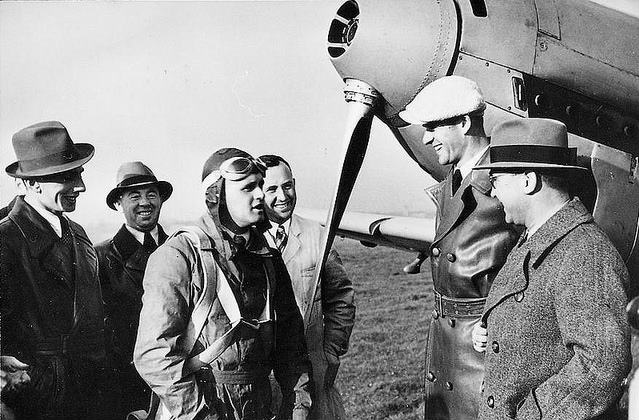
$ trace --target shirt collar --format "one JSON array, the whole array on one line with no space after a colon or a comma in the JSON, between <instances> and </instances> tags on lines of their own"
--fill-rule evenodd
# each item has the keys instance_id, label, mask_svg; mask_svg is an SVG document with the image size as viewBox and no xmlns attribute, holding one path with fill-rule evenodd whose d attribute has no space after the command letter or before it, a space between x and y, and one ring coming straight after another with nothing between
<instances>
[{"instance_id":1,"label":"shirt collar","mask_svg":"<svg viewBox=\"0 0 639 420\"><path fill-rule=\"evenodd\" d=\"M486 146L486 147L482 149L472 157L472 158L462 165L456 166L456 169L460 170L463 180L467 175L471 173L473 167L476 166L479 161L486 152L490 146Z\"/></svg>"},{"instance_id":2,"label":"shirt collar","mask_svg":"<svg viewBox=\"0 0 639 420\"><path fill-rule=\"evenodd\" d=\"M288 236L289 234L291 222L291 218L289 218L281 224L273 223L272 221L272 226L268 230L270 235L274 238L276 236L279 226L283 226L285 234Z\"/></svg>"},{"instance_id":3,"label":"shirt collar","mask_svg":"<svg viewBox=\"0 0 639 420\"><path fill-rule=\"evenodd\" d=\"M125 224L126 229L131 233L140 244L144 244L144 240L145 232L140 231L130 226ZM159 239L158 226L156 225L150 232L150 233L156 244L156 245L159 244Z\"/></svg>"},{"instance_id":4,"label":"shirt collar","mask_svg":"<svg viewBox=\"0 0 639 420\"><path fill-rule=\"evenodd\" d=\"M61 238L62 236L62 230L61 223L59 218L56 214L51 212L43 207L38 200L32 199L34 198L27 194L24 199L29 205L49 223L58 237ZM60 216L65 217L61 212Z\"/></svg>"}]
</instances>

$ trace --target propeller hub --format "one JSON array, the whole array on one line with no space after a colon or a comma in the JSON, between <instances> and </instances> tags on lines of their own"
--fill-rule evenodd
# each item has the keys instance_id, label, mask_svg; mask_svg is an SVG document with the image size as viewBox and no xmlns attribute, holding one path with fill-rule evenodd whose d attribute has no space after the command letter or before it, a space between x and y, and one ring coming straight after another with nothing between
<instances>
[{"instance_id":1,"label":"propeller hub","mask_svg":"<svg viewBox=\"0 0 639 420\"><path fill-rule=\"evenodd\" d=\"M379 93L371 86L366 83L356 79L346 79L344 90L345 98L346 102L358 102L367 105L374 108L380 97Z\"/></svg>"}]
</instances>

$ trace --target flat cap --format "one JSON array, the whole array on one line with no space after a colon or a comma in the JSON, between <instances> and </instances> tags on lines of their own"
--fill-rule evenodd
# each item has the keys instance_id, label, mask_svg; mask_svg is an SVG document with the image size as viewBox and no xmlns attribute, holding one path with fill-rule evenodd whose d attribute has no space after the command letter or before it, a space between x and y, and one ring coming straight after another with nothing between
<instances>
[{"instance_id":1,"label":"flat cap","mask_svg":"<svg viewBox=\"0 0 639 420\"><path fill-rule=\"evenodd\" d=\"M406 122L419 125L475 113L483 113L486 107L481 90L475 82L464 77L452 75L440 78L423 88L399 115Z\"/></svg>"}]
</instances>

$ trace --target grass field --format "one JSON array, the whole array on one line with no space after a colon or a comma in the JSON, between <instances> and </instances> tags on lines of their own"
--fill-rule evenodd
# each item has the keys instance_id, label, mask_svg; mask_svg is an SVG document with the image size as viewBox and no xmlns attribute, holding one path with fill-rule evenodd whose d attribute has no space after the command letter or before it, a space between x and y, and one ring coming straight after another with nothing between
<instances>
[{"instance_id":1,"label":"grass field","mask_svg":"<svg viewBox=\"0 0 639 420\"><path fill-rule=\"evenodd\" d=\"M409 275L403 273L402 267L414 259L415 254L382 247L367 248L355 241L337 239L336 246L355 287L357 312L349 351L343 359L337 383L345 402L347 414L350 419L423 419L422 393L423 387L424 350L432 300L432 282L428 263L423 265L421 274Z\"/></svg>"},{"instance_id":2,"label":"grass field","mask_svg":"<svg viewBox=\"0 0 639 420\"><path fill-rule=\"evenodd\" d=\"M382 247L367 248L355 241L346 239L336 239L336 246L355 287L357 314L349 351L343 358L337 383L345 403L348 418L354 420L389 419L415 420L424 418L422 399L423 395L423 375L426 338L432 305L432 280L428 262L423 263L421 274L409 275L402 273L402 267L414 259L415 254ZM636 371L639 357L639 340L635 330L632 347Z\"/></svg>"}]
</instances>

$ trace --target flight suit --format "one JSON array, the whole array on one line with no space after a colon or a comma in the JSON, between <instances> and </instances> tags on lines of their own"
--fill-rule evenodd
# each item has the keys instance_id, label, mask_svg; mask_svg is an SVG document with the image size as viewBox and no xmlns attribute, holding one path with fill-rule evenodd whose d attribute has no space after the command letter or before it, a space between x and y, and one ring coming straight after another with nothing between
<instances>
[{"instance_id":1,"label":"flight suit","mask_svg":"<svg viewBox=\"0 0 639 420\"><path fill-rule=\"evenodd\" d=\"M490 196L491 188L487 171L473 171L464 178L457 192L452 194L452 170L442 182L428 189L428 193L438 206L436 236L430 248L435 304L430 325L426 356L425 409L427 420L453 419L452 420L476 419L484 368L484 355L473 350L472 343L472 329L479 321L490 286L498 271L504 263L509 252L516 242L519 232L504 220L503 208L497 199ZM487 150L477 164L483 164L489 161Z\"/></svg>"}]
</instances>

